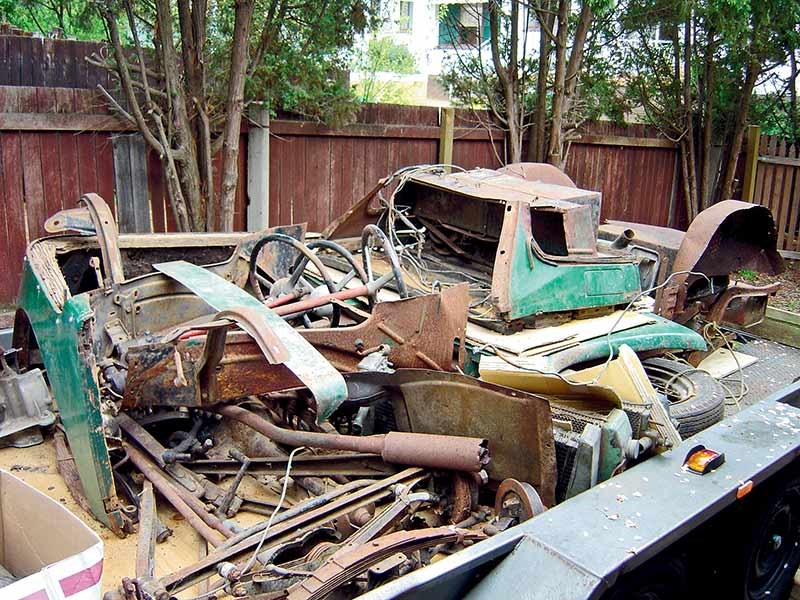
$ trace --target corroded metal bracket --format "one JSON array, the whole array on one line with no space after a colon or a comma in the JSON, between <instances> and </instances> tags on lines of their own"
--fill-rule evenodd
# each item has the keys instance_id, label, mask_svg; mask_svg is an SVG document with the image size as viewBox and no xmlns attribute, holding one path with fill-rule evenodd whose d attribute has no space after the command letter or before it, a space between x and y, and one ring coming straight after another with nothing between
<instances>
[{"instance_id":1,"label":"corroded metal bracket","mask_svg":"<svg viewBox=\"0 0 800 600\"><path fill-rule=\"evenodd\" d=\"M251 324L257 321L259 330L269 330L282 342L286 355L281 362L310 390L317 403L317 419L320 423L326 420L347 397L347 387L341 374L308 342L284 320L245 291L208 270L184 261L155 264L154 268L183 285L218 311L235 311L241 316L244 308ZM280 350L272 356L284 356Z\"/></svg>"}]
</instances>

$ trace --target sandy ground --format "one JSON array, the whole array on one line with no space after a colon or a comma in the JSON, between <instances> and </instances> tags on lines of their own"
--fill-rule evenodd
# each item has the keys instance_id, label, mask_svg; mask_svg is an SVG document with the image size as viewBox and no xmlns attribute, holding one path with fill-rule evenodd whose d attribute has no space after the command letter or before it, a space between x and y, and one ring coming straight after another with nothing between
<instances>
[{"instance_id":1,"label":"sandy ground","mask_svg":"<svg viewBox=\"0 0 800 600\"><path fill-rule=\"evenodd\" d=\"M103 592L115 589L123 577L134 575L135 556L137 540L135 533L121 540L76 504L56 468L55 449L51 438L37 446L23 449L9 448L0 449L0 468L10 472L63 505L80 518L101 537L104 543L105 553L102 581ZM162 522L174 532L165 542L156 546L156 576L162 576L195 562L203 555L205 544L188 524L159 497L159 514ZM264 517L243 514L236 520L243 524L249 524ZM195 589L184 592L181 597L191 597L202 591Z\"/></svg>"}]
</instances>

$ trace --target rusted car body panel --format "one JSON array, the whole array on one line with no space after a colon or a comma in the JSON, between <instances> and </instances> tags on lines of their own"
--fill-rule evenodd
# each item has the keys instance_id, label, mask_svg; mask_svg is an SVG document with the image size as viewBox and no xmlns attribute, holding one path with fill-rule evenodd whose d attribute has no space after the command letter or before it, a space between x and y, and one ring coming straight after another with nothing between
<instances>
[{"instance_id":1,"label":"rusted car body panel","mask_svg":"<svg viewBox=\"0 0 800 600\"><path fill-rule=\"evenodd\" d=\"M28 248L14 337L23 366L41 358L47 369L87 503L94 515L120 535L131 525L120 509L109 459L110 444L118 447L114 426L116 410L203 407L250 396L297 390L309 397L318 422L326 421L349 394L340 372L355 371L364 357L379 350L394 367L415 367L441 371L457 369L464 353L455 342L463 339L469 299L465 285L396 302L394 308L380 302L371 313L342 303L350 318L351 327L294 329L247 291L249 251L263 234L209 235L209 244L202 243L205 236L119 236L106 205L96 195L84 197L85 207L57 214L48 221L48 229L65 234L36 241ZM271 273L284 271L296 261L289 246L270 245L259 256L259 264ZM226 258L203 268L182 260L159 264L157 258L182 256L201 262L208 257ZM302 238L304 228L292 225L278 230ZM550 413L540 415L546 432Z\"/></svg>"},{"instance_id":2,"label":"rusted car body panel","mask_svg":"<svg viewBox=\"0 0 800 600\"><path fill-rule=\"evenodd\" d=\"M597 249L596 241L600 204L600 194L567 186L528 180L511 173L478 169L473 171L448 174L438 170L410 174L392 195L392 205L422 223L417 231L424 239L419 248L423 256L441 265L433 270L446 282L482 280L489 291L486 305L492 308L492 314L483 316L487 325L506 330L534 325L543 317L550 323L555 315L563 319L627 303L640 291L637 261L625 253ZM364 226L377 221L382 212L373 205L383 192L379 187L324 231L325 237L342 241ZM480 293L474 292L473 302L481 299ZM381 227L392 227L381 220Z\"/></svg>"},{"instance_id":3,"label":"rusted car body panel","mask_svg":"<svg viewBox=\"0 0 800 600\"><path fill-rule=\"evenodd\" d=\"M631 245L635 254L638 249L657 254L659 265L652 285L667 284L656 292L656 311L663 317L685 323L697 314L707 315L711 320L742 326L753 325L763 319L767 297L777 290L770 286L759 289L731 287L730 275L742 269L748 269L769 274L777 274L783 270L782 259L776 248L777 232L772 214L766 207L734 200L727 200L716 204L698 215L685 233L672 229L615 221L601 226L600 237L610 241L628 228L636 233ZM727 307L736 298L749 298L756 303L756 315L748 315L746 322L742 320L747 309L746 302L735 302L733 307L740 315L725 315Z\"/></svg>"}]
</instances>

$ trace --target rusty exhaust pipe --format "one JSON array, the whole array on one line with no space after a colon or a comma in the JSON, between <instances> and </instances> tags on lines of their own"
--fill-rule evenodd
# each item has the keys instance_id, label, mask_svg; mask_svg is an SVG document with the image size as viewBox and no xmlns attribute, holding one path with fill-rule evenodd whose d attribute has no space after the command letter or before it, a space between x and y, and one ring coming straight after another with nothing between
<instances>
[{"instance_id":1,"label":"rusty exhaust pipe","mask_svg":"<svg viewBox=\"0 0 800 600\"><path fill-rule=\"evenodd\" d=\"M635 231L629 228L624 230L611 242L611 247L618 250L621 250L627 247L633 240L635 236Z\"/></svg>"},{"instance_id":2,"label":"rusty exhaust pipe","mask_svg":"<svg viewBox=\"0 0 800 600\"><path fill-rule=\"evenodd\" d=\"M471 472L479 472L490 462L487 440L477 438L401 432L390 432L384 435L356 436L290 430L279 427L273 423L239 406L223 405L211 408L217 413L247 425L278 443L293 447L304 446L336 450L346 450L380 455L386 462L402 465Z\"/></svg>"}]
</instances>

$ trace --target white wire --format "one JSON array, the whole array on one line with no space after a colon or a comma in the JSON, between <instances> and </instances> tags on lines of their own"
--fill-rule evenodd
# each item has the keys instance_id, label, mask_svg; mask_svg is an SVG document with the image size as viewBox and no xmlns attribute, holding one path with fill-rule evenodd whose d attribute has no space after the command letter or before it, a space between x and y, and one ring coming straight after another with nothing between
<instances>
[{"instance_id":1,"label":"white wire","mask_svg":"<svg viewBox=\"0 0 800 600\"><path fill-rule=\"evenodd\" d=\"M270 529L274 519L282 507L285 500L289 481L289 477L293 458L296 453L306 448L302 447L303 446L293 449L288 458L285 476L281 494L278 504L271 514L257 546L248 562L241 571L242 575L246 574L254 564Z\"/></svg>"},{"instance_id":2,"label":"white wire","mask_svg":"<svg viewBox=\"0 0 800 600\"><path fill-rule=\"evenodd\" d=\"M294 454L306 448L301 446L293 450L290 454L288 458L281 495L278 504L271 514L257 546L247 563L241 571L242 575L246 574L254 564L270 529L274 519L284 503L288 487L290 471ZM224 589L225 584L224 582L216 588L198 596L191 598L191 600L201 600L217 594Z\"/></svg>"}]
</instances>

